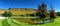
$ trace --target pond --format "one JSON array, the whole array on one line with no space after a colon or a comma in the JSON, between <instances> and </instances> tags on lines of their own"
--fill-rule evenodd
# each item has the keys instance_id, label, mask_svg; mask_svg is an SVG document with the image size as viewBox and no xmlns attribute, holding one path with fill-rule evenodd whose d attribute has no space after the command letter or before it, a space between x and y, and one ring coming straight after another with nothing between
<instances>
[{"instance_id":1,"label":"pond","mask_svg":"<svg viewBox=\"0 0 60 26\"><path fill-rule=\"evenodd\" d=\"M38 22L38 24L47 23L54 21L52 20L46 20L43 22L44 21Z\"/></svg>"}]
</instances>

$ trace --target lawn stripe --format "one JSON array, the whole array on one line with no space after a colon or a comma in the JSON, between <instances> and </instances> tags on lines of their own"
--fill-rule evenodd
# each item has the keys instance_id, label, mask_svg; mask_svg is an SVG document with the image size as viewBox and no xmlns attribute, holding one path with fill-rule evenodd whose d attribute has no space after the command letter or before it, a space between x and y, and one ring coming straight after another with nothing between
<instances>
[{"instance_id":1,"label":"lawn stripe","mask_svg":"<svg viewBox=\"0 0 60 26\"><path fill-rule=\"evenodd\" d=\"M21 25L15 22L11 19L11 22L15 24L20 26Z\"/></svg>"},{"instance_id":2,"label":"lawn stripe","mask_svg":"<svg viewBox=\"0 0 60 26\"><path fill-rule=\"evenodd\" d=\"M7 19L4 19L2 22L2 26L10 26L10 24L8 24Z\"/></svg>"},{"instance_id":3,"label":"lawn stripe","mask_svg":"<svg viewBox=\"0 0 60 26\"><path fill-rule=\"evenodd\" d=\"M0 26L2 26L2 21L4 20L0 20Z\"/></svg>"},{"instance_id":4,"label":"lawn stripe","mask_svg":"<svg viewBox=\"0 0 60 26\"><path fill-rule=\"evenodd\" d=\"M12 26L19 26L17 25L12 22L11 23L11 19L8 19L8 23Z\"/></svg>"},{"instance_id":5,"label":"lawn stripe","mask_svg":"<svg viewBox=\"0 0 60 26\"><path fill-rule=\"evenodd\" d=\"M14 21L22 26L33 26L27 23L21 22L15 19L13 19Z\"/></svg>"}]
</instances>

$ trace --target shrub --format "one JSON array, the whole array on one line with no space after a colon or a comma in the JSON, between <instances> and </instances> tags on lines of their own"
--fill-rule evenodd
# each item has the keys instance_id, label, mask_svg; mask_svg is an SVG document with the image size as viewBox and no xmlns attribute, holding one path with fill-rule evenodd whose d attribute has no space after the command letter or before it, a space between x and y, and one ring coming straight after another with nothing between
<instances>
[{"instance_id":1,"label":"shrub","mask_svg":"<svg viewBox=\"0 0 60 26\"><path fill-rule=\"evenodd\" d=\"M57 15L60 16L60 14Z\"/></svg>"},{"instance_id":2,"label":"shrub","mask_svg":"<svg viewBox=\"0 0 60 26\"><path fill-rule=\"evenodd\" d=\"M41 14L40 19L44 19L46 16L45 14Z\"/></svg>"},{"instance_id":3,"label":"shrub","mask_svg":"<svg viewBox=\"0 0 60 26\"><path fill-rule=\"evenodd\" d=\"M44 24L45 22L44 21L46 17L46 15L44 14L40 14L40 17L39 15L40 21L41 19Z\"/></svg>"},{"instance_id":4,"label":"shrub","mask_svg":"<svg viewBox=\"0 0 60 26\"><path fill-rule=\"evenodd\" d=\"M37 15L35 16L40 16L41 14L41 12L39 12L35 14Z\"/></svg>"},{"instance_id":5,"label":"shrub","mask_svg":"<svg viewBox=\"0 0 60 26\"><path fill-rule=\"evenodd\" d=\"M35 15L34 14L30 14L30 16L34 17Z\"/></svg>"},{"instance_id":6,"label":"shrub","mask_svg":"<svg viewBox=\"0 0 60 26\"><path fill-rule=\"evenodd\" d=\"M29 16L29 14L26 14L26 16Z\"/></svg>"},{"instance_id":7,"label":"shrub","mask_svg":"<svg viewBox=\"0 0 60 26\"><path fill-rule=\"evenodd\" d=\"M23 17L25 16L23 15L19 15Z\"/></svg>"},{"instance_id":8,"label":"shrub","mask_svg":"<svg viewBox=\"0 0 60 26\"><path fill-rule=\"evenodd\" d=\"M58 15L56 16L60 16L60 12L55 13Z\"/></svg>"},{"instance_id":9,"label":"shrub","mask_svg":"<svg viewBox=\"0 0 60 26\"><path fill-rule=\"evenodd\" d=\"M10 12L6 12L2 14L2 16L7 17L11 17L12 15L12 13Z\"/></svg>"}]
</instances>

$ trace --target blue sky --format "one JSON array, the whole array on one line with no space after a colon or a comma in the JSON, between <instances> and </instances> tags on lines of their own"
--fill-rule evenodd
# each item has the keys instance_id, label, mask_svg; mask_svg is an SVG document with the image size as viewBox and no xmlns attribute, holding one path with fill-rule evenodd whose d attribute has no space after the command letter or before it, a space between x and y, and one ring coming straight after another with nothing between
<instances>
[{"instance_id":1,"label":"blue sky","mask_svg":"<svg viewBox=\"0 0 60 26\"><path fill-rule=\"evenodd\" d=\"M0 8L7 9L10 7L13 8L32 8L37 9L38 5L38 3L41 5L43 1L47 6L47 9L50 9L50 4L52 4L55 10L56 11L60 11L60 0L0 0Z\"/></svg>"}]
</instances>

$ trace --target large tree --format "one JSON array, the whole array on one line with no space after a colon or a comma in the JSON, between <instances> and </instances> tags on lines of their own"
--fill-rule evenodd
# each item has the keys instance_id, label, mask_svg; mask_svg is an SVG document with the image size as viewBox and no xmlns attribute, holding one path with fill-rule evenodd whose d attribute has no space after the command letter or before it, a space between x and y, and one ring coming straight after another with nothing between
<instances>
[{"instance_id":1,"label":"large tree","mask_svg":"<svg viewBox=\"0 0 60 26\"><path fill-rule=\"evenodd\" d=\"M46 6L43 2L41 6L38 4L38 8L37 15L39 16L40 20L44 21L43 22L43 24L46 17L45 13L46 15Z\"/></svg>"},{"instance_id":2,"label":"large tree","mask_svg":"<svg viewBox=\"0 0 60 26\"><path fill-rule=\"evenodd\" d=\"M55 11L52 6L53 5L49 5L51 6L50 15L50 20L53 20L54 22L54 18L56 17Z\"/></svg>"}]
</instances>

